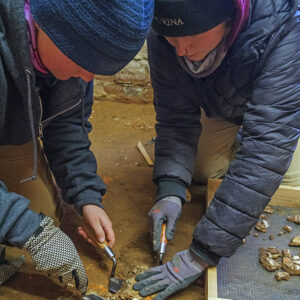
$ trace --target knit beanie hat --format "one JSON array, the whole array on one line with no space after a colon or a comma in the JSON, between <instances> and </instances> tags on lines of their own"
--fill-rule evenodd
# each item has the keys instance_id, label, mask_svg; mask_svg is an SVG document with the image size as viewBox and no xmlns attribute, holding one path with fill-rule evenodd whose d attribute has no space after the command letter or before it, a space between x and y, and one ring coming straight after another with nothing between
<instances>
[{"instance_id":1,"label":"knit beanie hat","mask_svg":"<svg viewBox=\"0 0 300 300\"><path fill-rule=\"evenodd\" d=\"M234 5L233 0L155 0L154 18L152 24L155 31L162 35L173 37L179 37L191 35L194 35L205 32L215 27L223 22L224 20L232 15L234 11Z\"/></svg>"},{"instance_id":2,"label":"knit beanie hat","mask_svg":"<svg viewBox=\"0 0 300 300\"><path fill-rule=\"evenodd\" d=\"M94 74L111 75L117 72L130 62L141 48L147 35L152 21L153 11L153 0L75 0L30 0L30 6L32 15L35 21L39 26L48 36L57 47L70 59L84 69Z\"/></svg>"}]
</instances>

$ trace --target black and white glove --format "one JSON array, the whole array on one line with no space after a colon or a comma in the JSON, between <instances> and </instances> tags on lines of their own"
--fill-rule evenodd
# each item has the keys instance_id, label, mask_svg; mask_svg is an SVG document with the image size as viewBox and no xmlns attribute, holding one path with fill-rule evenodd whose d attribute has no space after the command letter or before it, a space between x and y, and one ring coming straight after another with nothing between
<instances>
[{"instance_id":1,"label":"black and white glove","mask_svg":"<svg viewBox=\"0 0 300 300\"><path fill-rule=\"evenodd\" d=\"M85 270L77 251L73 243L69 237L57 227L53 225L53 220L45 216L40 225L41 230L40 230L29 238L29 240L25 243L24 247L29 253L35 265L37 270L46 271L51 278L58 278L63 283L70 283L74 280L76 288L82 293L86 292L88 282Z\"/></svg>"},{"instance_id":2,"label":"black and white glove","mask_svg":"<svg viewBox=\"0 0 300 300\"><path fill-rule=\"evenodd\" d=\"M0 247L0 285L1 285L7 280L14 275L25 262L25 257L23 256L21 256L15 259L9 260L9 261L5 259L5 247L1 246Z\"/></svg>"}]
</instances>

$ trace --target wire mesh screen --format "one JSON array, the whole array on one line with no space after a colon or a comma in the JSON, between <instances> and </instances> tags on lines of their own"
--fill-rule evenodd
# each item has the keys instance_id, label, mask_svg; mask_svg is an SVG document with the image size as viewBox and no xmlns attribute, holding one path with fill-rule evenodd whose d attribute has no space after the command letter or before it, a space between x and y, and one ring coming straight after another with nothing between
<instances>
[{"instance_id":1,"label":"wire mesh screen","mask_svg":"<svg viewBox=\"0 0 300 300\"><path fill-rule=\"evenodd\" d=\"M270 272L264 269L259 262L259 248L262 247L266 248L274 245L278 250L290 249L292 255L300 255L300 247L292 247L288 245L293 236L300 235L300 225L292 223L286 220L287 216L300 214L300 208L273 207L275 212L272 214L265 214L266 218L270 226L267 229L267 233L258 232L258 238L252 235L257 232L254 228L246 239L246 243L238 249L234 255L228 259L222 259L217 267L218 293L219 298L238 300L300 300L300 276L292 275L289 281L277 281L274 276L278 271L274 272ZM278 236L279 231L283 233L282 226L287 225L293 228L291 232ZM274 234L274 240L269 239L270 234Z\"/></svg>"}]
</instances>

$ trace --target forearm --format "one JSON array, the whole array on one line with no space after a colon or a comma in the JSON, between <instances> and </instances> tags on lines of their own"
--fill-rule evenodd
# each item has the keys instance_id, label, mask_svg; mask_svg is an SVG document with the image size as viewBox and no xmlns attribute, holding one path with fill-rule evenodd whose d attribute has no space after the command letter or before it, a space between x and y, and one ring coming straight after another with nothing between
<instances>
[{"instance_id":1,"label":"forearm","mask_svg":"<svg viewBox=\"0 0 300 300\"><path fill-rule=\"evenodd\" d=\"M29 200L20 195L13 193L8 191L5 185L0 181L0 201L1 205L0 216L0 243L7 243L13 246L22 247L31 235L36 231L39 226L40 222L40 218L38 214L28 209Z\"/></svg>"},{"instance_id":2,"label":"forearm","mask_svg":"<svg viewBox=\"0 0 300 300\"><path fill-rule=\"evenodd\" d=\"M85 116L82 118L83 107L80 105L52 120L50 124L44 129L43 145L51 169L54 175L56 180L62 191L63 199L67 202L75 205L76 209L81 213L82 206L86 204L93 204L102 207L101 200L106 188L104 183L97 174L97 165L95 157L90 148L91 143L88 137L88 132L90 132L92 127L88 120L92 106L92 89L87 96L83 99Z\"/></svg>"}]
</instances>

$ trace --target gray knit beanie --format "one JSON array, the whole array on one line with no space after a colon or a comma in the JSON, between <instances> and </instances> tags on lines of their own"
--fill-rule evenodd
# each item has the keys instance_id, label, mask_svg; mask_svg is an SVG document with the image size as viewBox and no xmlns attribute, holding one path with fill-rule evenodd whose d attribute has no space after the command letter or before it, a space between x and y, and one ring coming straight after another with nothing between
<instances>
[{"instance_id":1,"label":"gray knit beanie","mask_svg":"<svg viewBox=\"0 0 300 300\"><path fill-rule=\"evenodd\" d=\"M135 56L142 46L147 35L152 21L153 11L153 0L71 0L30 0L30 6L32 15L35 21L40 27L49 37L56 46L69 58L83 68L88 71L95 74L108 75L114 74L125 66Z\"/></svg>"},{"instance_id":2,"label":"gray knit beanie","mask_svg":"<svg viewBox=\"0 0 300 300\"><path fill-rule=\"evenodd\" d=\"M179 37L183 36L194 35L205 32L215 27L220 24L234 13L234 5L233 0L155 0L154 18L152 24L155 31L162 35L173 37Z\"/></svg>"}]
</instances>

